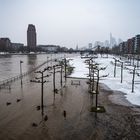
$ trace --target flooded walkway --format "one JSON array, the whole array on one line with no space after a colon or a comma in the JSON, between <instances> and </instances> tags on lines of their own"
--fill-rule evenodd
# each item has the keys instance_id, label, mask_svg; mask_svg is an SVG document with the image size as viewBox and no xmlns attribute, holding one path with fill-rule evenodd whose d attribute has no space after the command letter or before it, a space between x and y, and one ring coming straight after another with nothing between
<instances>
[{"instance_id":1,"label":"flooded walkway","mask_svg":"<svg viewBox=\"0 0 140 140\"><path fill-rule=\"evenodd\" d=\"M71 85L71 80L67 81L66 87L59 91L54 101L53 95L52 84L51 82L45 85L44 92L44 115L42 119L41 110L36 109L40 104L40 84L30 83L28 78L24 78L23 83L23 88L20 87L20 81L15 82L11 87L11 92L10 90L8 94L8 89L3 89L1 92L1 96L3 99L0 104L0 121L1 119L0 126L0 139L6 140L11 139L16 139L14 140L23 139L46 139L46 137L50 139L54 139L61 138L66 139L65 135L75 127L75 121L80 124L83 113L88 111L87 107L90 102L84 101L87 97L88 99L88 94L86 94L86 88L87 90L86 84L82 82L82 90L80 86ZM48 117L47 121L44 121L44 116L47 115ZM35 127L31 124L37 124L37 127ZM12 103L7 106L7 102ZM58 89L61 85L57 85ZM74 134L71 134L71 138L72 136ZM50 79L51 81L51 76Z\"/></svg>"},{"instance_id":2,"label":"flooded walkway","mask_svg":"<svg viewBox=\"0 0 140 140\"><path fill-rule=\"evenodd\" d=\"M125 130L125 124L129 125L128 121L126 117L130 115L135 112L131 108L115 104L108 100L108 95L112 94L112 91L101 88L99 98L99 104L104 106L106 109L106 113L99 113L96 118L95 114L89 111L90 107L93 102L94 105L94 100L88 92L88 85L86 84L86 80L81 79L79 85L73 85L71 79L67 79L66 87L63 88L63 90L60 90L60 83L56 86L59 90L54 99L53 97L52 82L46 84L44 90L44 116L41 115L41 110L36 107L40 105L40 84L32 83L28 83L29 78L25 78L23 82L23 89L20 88L20 83L16 82L9 93L5 93L4 89L2 94L3 100L0 104L0 139L5 140L32 140L30 139L39 140L72 140L74 139L79 140L110 139L110 140L123 134L124 130L129 131L131 130ZM6 101L12 102L7 107ZM18 103L17 99L21 99Z\"/></svg>"},{"instance_id":3,"label":"flooded walkway","mask_svg":"<svg viewBox=\"0 0 140 140\"><path fill-rule=\"evenodd\" d=\"M56 73L56 88L58 89L58 93L56 94L54 99L53 85L52 83L53 77L51 76L47 78L48 82L44 84L44 114L42 117L42 111L40 107L41 103L41 83L34 83L30 82L34 77L38 76L37 73L32 73L27 76L23 78L23 85L21 86L20 80L15 82L10 85L10 88L1 89L0 94L0 140L60 140L115 140L119 140L125 138L136 139L136 140L140 138L139 134L140 126L140 108L136 106L129 105L125 106L120 104L115 103L108 97L115 94L115 91L112 91L105 86L100 84L99 105L104 106L107 112L103 113L98 113L96 116L94 112L90 112L90 107L95 105L95 97L90 95L88 91L87 79L76 79L68 78L66 83L63 77L63 85L61 89L60 77L60 73Z\"/></svg>"}]
</instances>

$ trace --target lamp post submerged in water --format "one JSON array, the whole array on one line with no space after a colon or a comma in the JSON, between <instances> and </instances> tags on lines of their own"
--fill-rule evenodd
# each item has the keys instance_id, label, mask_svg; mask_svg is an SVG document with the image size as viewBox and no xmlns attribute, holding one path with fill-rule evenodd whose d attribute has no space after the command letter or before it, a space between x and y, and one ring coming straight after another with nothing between
<instances>
[{"instance_id":1,"label":"lamp post submerged in water","mask_svg":"<svg viewBox=\"0 0 140 140\"><path fill-rule=\"evenodd\" d=\"M23 61L20 60L20 71L21 83L21 88L23 83L22 82L22 65Z\"/></svg>"}]
</instances>

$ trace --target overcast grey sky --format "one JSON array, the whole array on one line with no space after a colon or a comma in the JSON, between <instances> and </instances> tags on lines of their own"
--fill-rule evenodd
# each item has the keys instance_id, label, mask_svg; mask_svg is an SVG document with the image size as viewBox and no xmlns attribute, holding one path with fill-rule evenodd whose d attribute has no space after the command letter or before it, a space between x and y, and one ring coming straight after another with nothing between
<instances>
[{"instance_id":1,"label":"overcast grey sky","mask_svg":"<svg viewBox=\"0 0 140 140\"><path fill-rule=\"evenodd\" d=\"M109 35L111 31L114 37L119 38L125 40L136 35L140 33L140 0L0 0L0 37L9 37L12 42L20 42L26 44L26 33L28 24L33 24L36 26L37 34L37 44L56 44L68 47L68 48L73 47L74 49L78 43L80 48L81 47L86 45L91 42L93 43L98 40L99 41L109 40Z\"/></svg>"}]
</instances>

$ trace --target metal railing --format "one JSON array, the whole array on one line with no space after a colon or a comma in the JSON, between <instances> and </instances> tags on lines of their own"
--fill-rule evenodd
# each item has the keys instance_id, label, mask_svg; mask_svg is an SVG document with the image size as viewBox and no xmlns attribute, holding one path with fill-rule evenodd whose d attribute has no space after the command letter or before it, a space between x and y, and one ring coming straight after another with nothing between
<instances>
[{"instance_id":1,"label":"metal railing","mask_svg":"<svg viewBox=\"0 0 140 140\"><path fill-rule=\"evenodd\" d=\"M17 80L22 78L27 75L33 72L45 64L49 62L47 61L44 62L38 66L29 71L22 73L22 75L20 74L16 76L6 79L2 81L0 81L0 89L4 86Z\"/></svg>"}]
</instances>

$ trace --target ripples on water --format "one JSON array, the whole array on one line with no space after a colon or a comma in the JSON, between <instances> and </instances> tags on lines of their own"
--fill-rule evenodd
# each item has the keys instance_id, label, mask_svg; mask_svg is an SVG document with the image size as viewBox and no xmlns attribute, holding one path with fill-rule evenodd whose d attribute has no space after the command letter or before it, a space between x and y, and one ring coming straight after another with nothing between
<instances>
[{"instance_id":1,"label":"ripples on water","mask_svg":"<svg viewBox=\"0 0 140 140\"><path fill-rule=\"evenodd\" d=\"M13 77L17 75L19 75L20 71L20 60L21 60L25 63L22 63L22 72L26 72L30 70L34 67L35 67L40 64L47 60L48 59L50 60L52 56L52 59L56 57L64 57L64 54L43 54L37 55L33 54L31 55L0 55L0 81L1 81L5 79L9 79L7 78ZM47 58L48 57L50 58Z\"/></svg>"}]
</instances>

